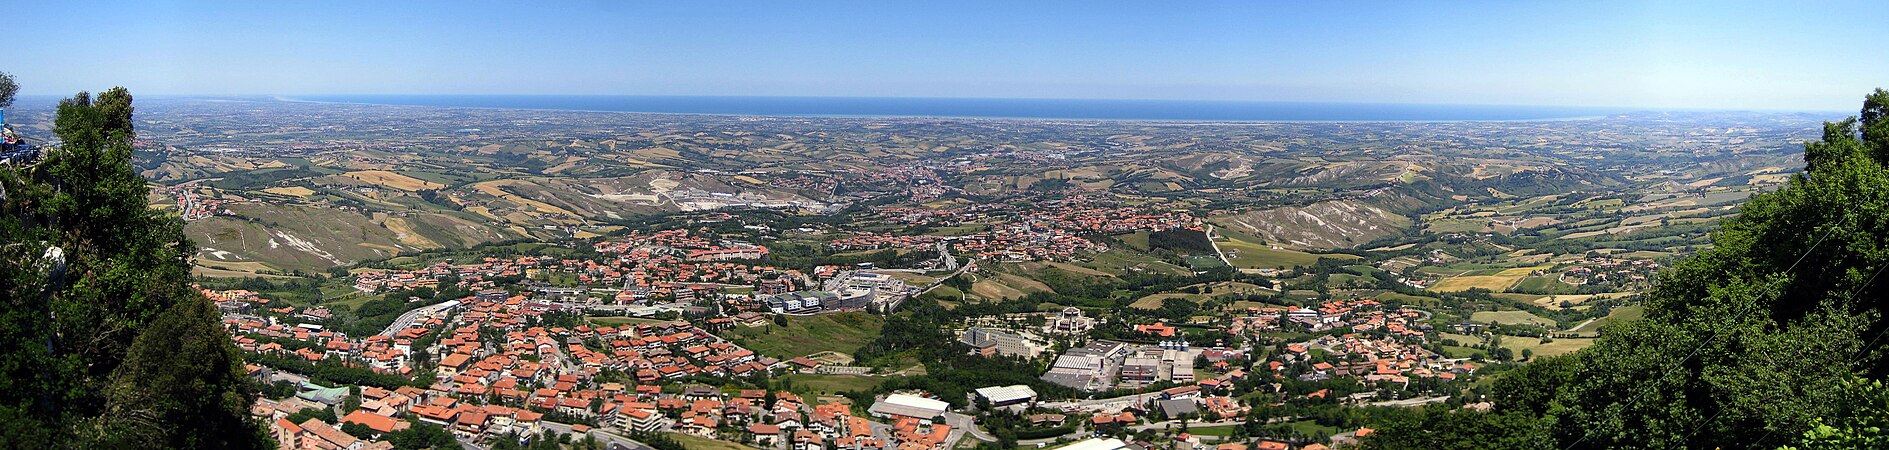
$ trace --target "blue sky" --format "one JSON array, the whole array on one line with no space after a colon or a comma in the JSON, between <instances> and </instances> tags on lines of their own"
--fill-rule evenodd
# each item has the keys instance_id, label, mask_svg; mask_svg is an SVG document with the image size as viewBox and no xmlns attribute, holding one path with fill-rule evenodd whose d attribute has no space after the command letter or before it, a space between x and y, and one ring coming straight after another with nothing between
<instances>
[{"instance_id":1,"label":"blue sky","mask_svg":"<svg viewBox=\"0 0 1889 450\"><path fill-rule=\"evenodd\" d=\"M140 94L584 94L1118 98L1611 106L1852 111L1866 91L1889 83L1889 51L1863 46L1880 40L1880 19L1889 16L1889 1L1826 2L1470 1L1107 2L1103 1L618 2L597 0L565 2L474 1L148 2L22 1L4 7L7 32L0 39L0 70L15 74L27 94L61 94L123 85Z\"/></svg>"}]
</instances>

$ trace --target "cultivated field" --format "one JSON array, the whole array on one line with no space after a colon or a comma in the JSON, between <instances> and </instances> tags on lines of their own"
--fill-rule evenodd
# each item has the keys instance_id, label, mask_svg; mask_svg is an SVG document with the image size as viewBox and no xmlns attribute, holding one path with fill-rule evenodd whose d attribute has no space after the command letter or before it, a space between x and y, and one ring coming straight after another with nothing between
<instances>
[{"instance_id":1,"label":"cultivated field","mask_svg":"<svg viewBox=\"0 0 1889 450\"><path fill-rule=\"evenodd\" d=\"M391 172L379 170L365 170L345 173L341 175L375 185L406 191L416 191L434 189L441 189L448 186L442 184L427 181Z\"/></svg>"},{"instance_id":2,"label":"cultivated field","mask_svg":"<svg viewBox=\"0 0 1889 450\"><path fill-rule=\"evenodd\" d=\"M1508 325L1527 324L1534 324L1549 327L1555 326L1555 321L1540 317L1526 311L1513 310L1509 311L1479 311L1472 314L1471 320L1477 322L1492 323Z\"/></svg>"},{"instance_id":3,"label":"cultivated field","mask_svg":"<svg viewBox=\"0 0 1889 450\"><path fill-rule=\"evenodd\" d=\"M316 194L316 191L303 186L289 186L287 187L275 187L263 189L263 192L300 197L307 197Z\"/></svg>"},{"instance_id":4,"label":"cultivated field","mask_svg":"<svg viewBox=\"0 0 1889 450\"><path fill-rule=\"evenodd\" d=\"M1493 291L1502 291L1510 288L1524 278L1530 276L1533 272L1550 268L1546 265L1505 269L1486 275L1465 275L1446 278L1437 282L1430 290L1442 292L1451 292L1464 291L1474 288L1481 288Z\"/></svg>"}]
</instances>

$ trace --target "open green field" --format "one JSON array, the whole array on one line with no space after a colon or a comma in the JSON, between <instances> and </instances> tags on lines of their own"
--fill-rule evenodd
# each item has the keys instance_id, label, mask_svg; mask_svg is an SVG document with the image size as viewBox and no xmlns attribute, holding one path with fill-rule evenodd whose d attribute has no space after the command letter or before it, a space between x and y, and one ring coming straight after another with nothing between
<instances>
[{"instance_id":1,"label":"open green field","mask_svg":"<svg viewBox=\"0 0 1889 450\"><path fill-rule=\"evenodd\" d=\"M1257 238L1230 230L1222 229L1216 232L1228 239L1216 241L1217 245L1234 267L1245 269L1268 268L1286 268L1314 264L1319 258L1358 259L1355 255L1333 254L1318 254L1286 249L1274 249Z\"/></svg>"},{"instance_id":2,"label":"open green field","mask_svg":"<svg viewBox=\"0 0 1889 450\"><path fill-rule=\"evenodd\" d=\"M1380 301L1397 301L1410 304L1423 305L1427 305L1434 304L1441 301L1433 297L1411 295L1390 291L1385 291L1374 298Z\"/></svg>"},{"instance_id":3,"label":"open green field","mask_svg":"<svg viewBox=\"0 0 1889 450\"><path fill-rule=\"evenodd\" d=\"M680 444L685 448L693 450L752 450L754 448L732 442L709 439L687 434L670 432L662 433Z\"/></svg>"},{"instance_id":4,"label":"open green field","mask_svg":"<svg viewBox=\"0 0 1889 450\"><path fill-rule=\"evenodd\" d=\"M1317 261L1318 256L1310 253L1281 249L1276 251L1268 246L1233 240L1218 243L1222 252L1226 254L1235 267L1242 268L1287 268L1295 266L1309 265Z\"/></svg>"},{"instance_id":5,"label":"open green field","mask_svg":"<svg viewBox=\"0 0 1889 450\"><path fill-rule=\"evenodd\" d=\"M1431 233L1472 232L1476 232L1484 230L1489 221L1484 219L1438 218L1436 219L1425 220L1425 232Z\"/></svg>"},{"instance_id":6,"label":"open green field","mask_svg":"<svg viewBox=\"0 0 1889 450\"><path fill-rule=\"evenodd\" d=\"M759 327L738 327L722 334L737 344L763 355L784 358L803 356L824 351L834 351L850 355L879 334L885 320L880 316L863 312L844 312L811 316L791 316L787 318L788 326L782 327L771 324Z\"/></svg>"},{"instance_id":7,"label":"open green field","mask_svg":"<svg viewBox=\"0 0 1889 450\"><path fill-rule=\"evenodd\" d=\"M1149 271L1158 273L1179 274L1190 273L1187 269L1166 262L1151 256L1120 249L1111 249L1097 255L1090 261L1084 265L1100 271L1116 275L1120 275L1134 271Z\"/></svg>"},{"instance_id":8,"label":"open green field","mask_svg":"<svg viewBox=\"0 0 1889 450\"><path fill-rule=\"evenodd\" d=\"M1523 289L1531 291L1564 292L1574 292L1575 286L1565 283L1559 281L1557 276L1551 275L1544 276L1532 276L1523 279L1514 286L1515 289Z\"/></svg>"},{"instance_id":9,"label":"open green field","mask_svg":"<svg viewBox=\"0 0 1889 450\"><path fill-rule=\"evenodd\" d=\"M1277 291L1249 283L1239 282L1222 282L1203 283L1186 286L1167 292L1152 294L1138 299L1128 306L1139 309L1157 309L1169 299L1182 298L1196 302L1202 302L1215 296L1231 294L1270 295L1277 295ZM1199 295L1191 292L1195 290L1200 290Z\"/></svg>"},{"instance_id":10,"label":"open green field","mask_svg":"<svg viewBox=\"0 0 1889 450\"><path fill-rule=\"evenodd\" d=\"M1541 344L1537 337L1503 336L1501 347L1512 349L1519 360L1522 349L1531 349L1535 357L1555 356L1574 352L1592 345L1596 339L1588 338L1560 338L1546 344Z\"/></svg>"},{"instance_id":11,"label":"open green field","mask_svg":"<svg viewBox=\"0 0 1889 450\"><path fill-rule=\"evenodd\" d=\"M1555 326L1555 321L1540 317L1526 311L1516 310L1508 311L1480 311L1472 313L1471 320L1477 322L1501 324L1506 325L1533 324L1549 327Z\"/></svg>"},{"instance_id":12,"label":"open green field","mask_svg":"<svg viewBox=\"0 0 1889 450\"><path fill-rule=\"evenodd\" d=\"M1444 346L1443 351L1444 355L1451 358L1468 358L1472 357L1477 353L1482 351L1482 350L1474 348L1458 346Z\"/></svg>"},{"instance_id":13,"label":"open green field","mask_svg":"<svg viewBox=\"0 0 1889 450\"><path fill-rule=\"evenodd\" d=\"M1217 257L1205 255L1190 255L1183 258L1189 266L1196 270L1204 271L1218 269L1228 267L1228 265Z\"/></svg>"},{"instance_id":14,"label":"open green field","mask_svg":"<svg viewBox=\"0 0 1889 450\"><path fill-rule=\"evenodd\" d=\"M1298 420L1300 421L1289 422L1286 424L1306 435L1314 435L1319 434L1330 435L1339 433L1341 431L1334 427L1321 425L1313 420Z\"/></svg>"},{"instance_id":15,"label":"open green field","mask_svg":"<svg viewBox=\"0 0 1889 450\"><path fill-rule=\"evenodd\" d=\"M850 375L793 374L782 377L783 382L791 383L792 391L817 395L826 395L849 391L868 391L877 386L896 377L881 377Z\"/></svg>"},{"instance_id":16,"label":"open green field","mask_svg":"<svg viewBox=\"0 0 1889 450\"><path fill-rule=\"evenodd\" d=\"M1644 315L1644 306L1637 304L1614 308L1607 316L1597 319L1573 330L1576 333L1585 334L1597 334L1604 326L1641 319Z\"/></svg>"},{"instance_id":17,"label":"open green field","mask_svg":"<svg viewBox=\"0 0 1889 450\"><path fill-rule=\"evenodd\" d=\"M1150 232L1143 230L1127 234L1117 235L1115 237L1132 248L1142 251L1147 251L1149 248L1149 238Z\"/></svg>"},{"instance_id":18,"label":"open green field","mask_svg":"<svg viewBox=\"0 0 1889 450\"><path fill-rule=\"evenodd\" d=\"M1200 436L1209 436L1224 437L1231 436L1236 429L1240 427L1239 425L1223 425L1225 426L1202 427L1189 427L1187 431L1190 434Z\"/></svg>"}]
</instances>

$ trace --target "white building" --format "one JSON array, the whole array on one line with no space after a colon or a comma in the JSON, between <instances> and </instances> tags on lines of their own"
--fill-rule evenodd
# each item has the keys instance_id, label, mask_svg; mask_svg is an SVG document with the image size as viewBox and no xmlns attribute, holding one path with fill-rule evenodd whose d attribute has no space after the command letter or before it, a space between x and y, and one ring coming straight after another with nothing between
<instances>
[{"instance_id":1,"label":"white building","mask_svg":"<svg viewBox=\"0 0 1889 450\"><path fill-rule=\"evenodd\" d=\"M1129 448L1127 443L1119 439L1109 438L1111 439L1092 438L1086 440L1077 442L1067 446L1061 447L1060 450L1119 450Z\"/></svg>"},{"instance_id":2,"label":"white building","mask_svg":"<svg viewBox=\"0 0 1889 450\"><path fill-rule=\"evenodd\" d=\"M928 421L941 415L949 409L949 404L942 401L905 394L892 394L872 405L868 410L872 417L894 419L901 417L910 417L924 421Z\"/></svg>"},{"instance_id":3,"label":"white building","mask_svg":"<svg viewBox=\"0 0 1889 450\"><path fill-rule=\"evenodd\" d=\"M994 407L998 407L1032 402L1036 400L1038 395L1033 389L1026 385L1013 385L1011 386L997 386L981 388L975 390L976 395L985 399Z\"/></svg>"}]
</instances>

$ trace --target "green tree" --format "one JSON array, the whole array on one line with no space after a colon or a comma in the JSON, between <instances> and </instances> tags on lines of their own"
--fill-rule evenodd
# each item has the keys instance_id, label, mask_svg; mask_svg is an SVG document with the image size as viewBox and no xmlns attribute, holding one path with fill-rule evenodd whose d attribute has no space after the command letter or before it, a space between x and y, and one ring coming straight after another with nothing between
<instances>
[{"instance_id":1,"label":"green tree","mask_svg":"<svg viewBox=\"0 0 1889 450\"><path fill-rule=\"evenodd\" d=\"M1783 449L1805 448L1810 449L1889 448L1889 387L1885 387L1881 380L1850 379L1844 384L1853 397L1842 405L1848 410L1836 417L1819 417L1812 420L1807 431L1796 440L1796 447L1786 445Z\"/></svg>"},{"instance_id":2,"label":"green tree","mask_svg":"<svg viewBox=\"0 0 1889 450\"><path fill-rule=\"evenodd\" d=\"M191 287L188 259L196 251L175 218L148 208L145 182L130 165L134 137L132 95L116 87L95 97L82 93L60 102L53 128L61 143L38 166L0 169L0 273L0 448L256 448L270 445L260 424L246 416L253 393L243 378L241 361L211 304Z\"/></svg>"},{"instance_id":3,"label":"green tree","mask_svg":"<svg viewBox=\"0 0 1889 450\"><path fill-rule=\"evenodd\" d=\"M384 434L381 438L400 450L415 450L434 449L441 450L461 448L455 438L446 430L442 427L424 422L413 422L409 428Z\"/></svg>"},{"instance_id":4,"label":"green tree","mask_svg":"<svg viewBox=\"0 0 1889 450\"><path fill-rule=\"evenodd\" d=\"M1573 356L1544 357L1499 375L1490 385L1490 392L1493 402L1500 412L1520 411L1536 417L1547 412L1561 387L1570 382L1577 360Z\"/></svg>"},{"instance_id":5,"label":"green tree","mask_svg":"<svg viewBox=\"0 0 1889 450\"><path fill-rule=\"evenodd\" d=\"M374 430L362 424L350 422L341 426L340 430L354 437L362 439L372 439Z\"/></svg>"},{"instance_id":6,"label":"green tree","mask_svg":"<svg viewBox=\"0 0 1889 450\"><path fill-rule=\"evenodd\" d=\"M1391 421L1361 441L1363 448L1379 450L1406 449L1538 449L1551 447L1553 443L1540 422L1528 415L1516 413L1487 413L1441 406L1429 407L1417 414Z\"/></svg>"},{"instance_id":7,"label":"green tree","mask_svg":"<svg viewBox=\"0 0 1889 450\"><path fill-rule=\"evenodd\" d=\"M1868 346L1889 327L1882 319L1886 289L1876 280L1889 261L1889 145L1889 94L1879 89L1867 97L1860 117L1826 124L1822 138L1805 146L1806 172L1792 177L1784 188L1751 199L1713 235L1713 246L1661 273L1645 300L1646 319L1612 326L1592 347L1567 358L1547 358L1499 379L1491 389L1503 414L1538 416L1559 448L1774 448L1799 437L1845 433L1849 424L1863 423L1869 410L1856 408L1849 379L1889 374L1889 354Z\"/></svg>"},{"instance_id":8,"label":"green tree","mask_svg":"<svg viewBox=\"0 0 1889 450\"><path fill-rule=\"evenodd\" d=\"M13 103L19 88L14 78L10 73L0 72L0 109L5 109L10 107Z\"/></svg>"}]
</instances>

